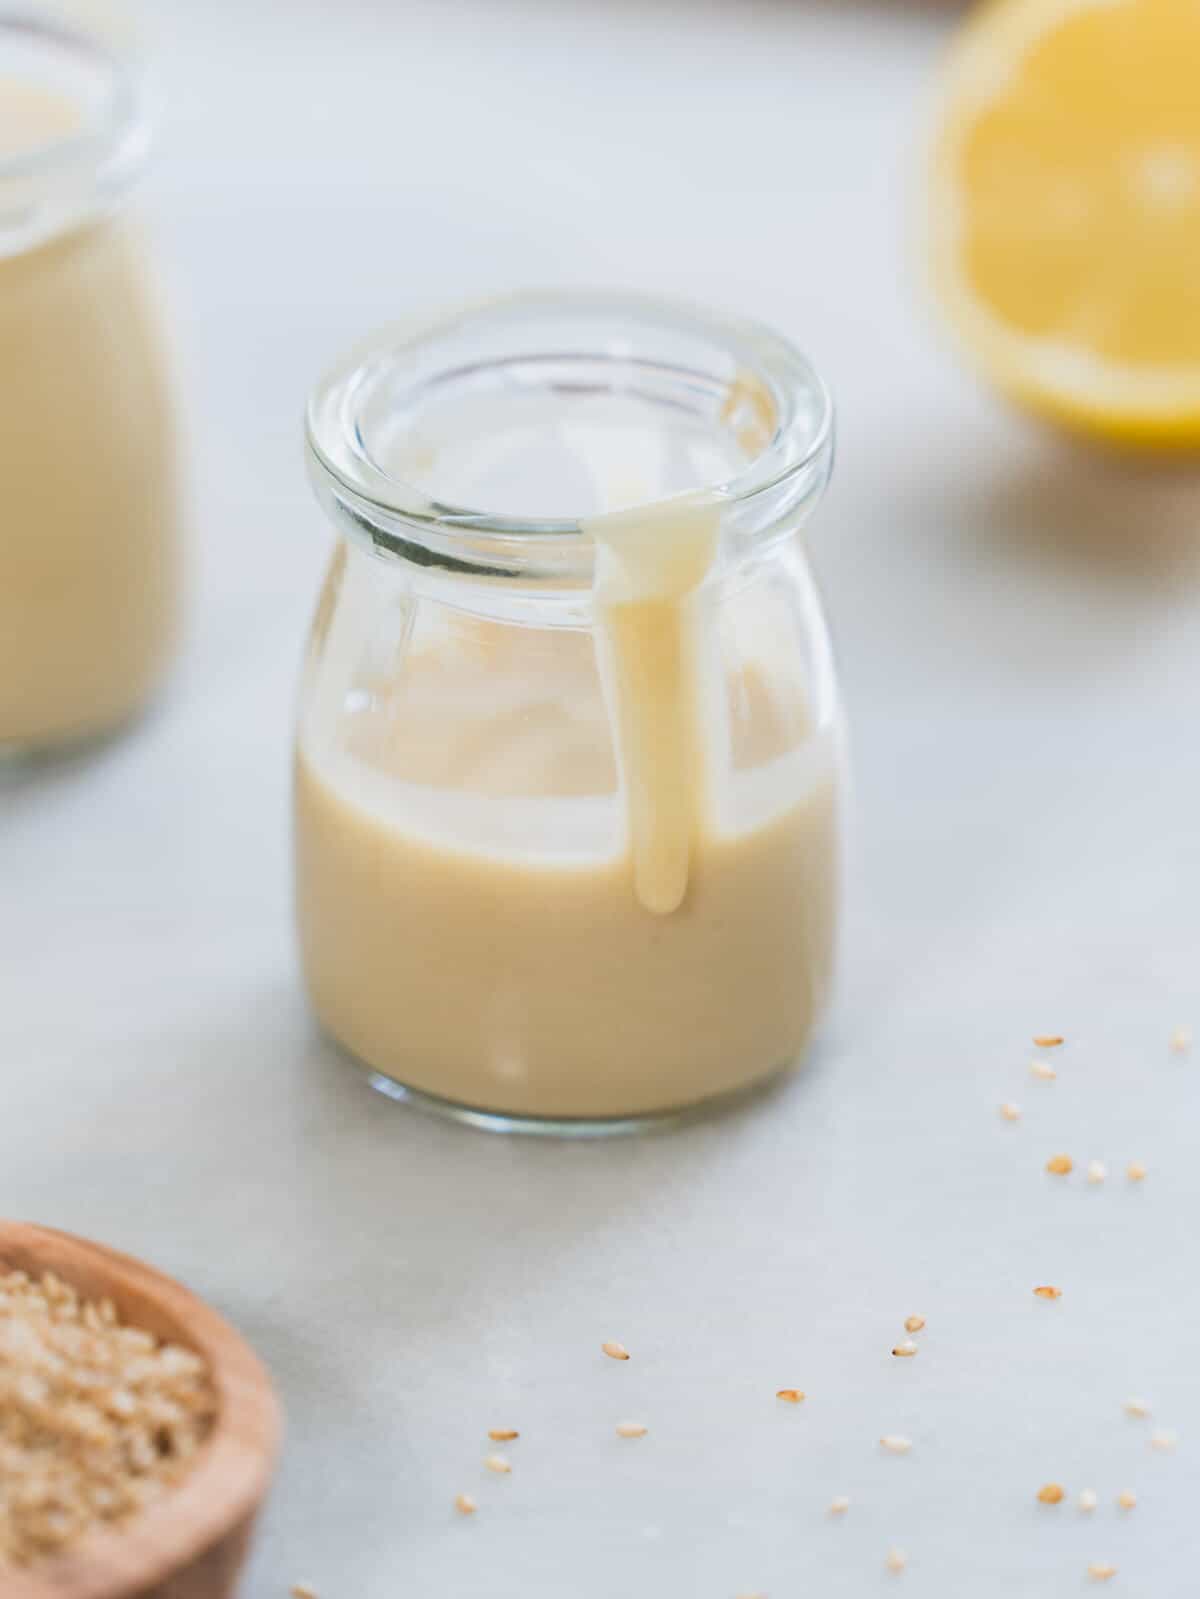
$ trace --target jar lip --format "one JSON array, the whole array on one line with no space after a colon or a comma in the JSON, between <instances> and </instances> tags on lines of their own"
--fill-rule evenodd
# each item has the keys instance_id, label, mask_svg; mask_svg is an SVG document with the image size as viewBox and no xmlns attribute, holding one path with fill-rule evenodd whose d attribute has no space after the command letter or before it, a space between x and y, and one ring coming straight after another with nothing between
<instances>
[{"instance_id":1,"label":"jar lip","mask_svg":"<svg viewBox=\"0 0 1200 1599\"><path fill-rule=\"evenodd\" d=\"M507 317L530 314L626 319L630 325L696 336L728 352L751 378L769 390L775 406L774 426L764 444L733 474L689 490L735 506L777 495L795 480L827 473L833 438L833 406L829 392L810 360L792 343L763 324L662 297L591 290L529 290L475 302L451 311L429 325L391 325L363 339L318 382L306 411L306 443L319 483L352 518L385 535L393 519L407 529L457 530L523 547L586 538L591 517L498 515L483 508L439 500L403 477L381 469L365 445L362 419L366 401L405 358L451 333L469 333L473 323L482 328ZM528 356L548 358L555 352L530 350ZM663 495L642 502L648 506L677 495Z\"/></svg>"},{"instance_id":2,"label":"jar lip","mask_svg":"<svg viewBox=\"0 0 1200 1599\"><path fill-rule=\"evenodd\" d=\"M141 64L135 53L93 31L27 8L0 6L0 42L7 38L27 64L28 81L36 85L43 77L33 64L65 79L62 88L48 82L47 88L81 107L80 127L0 157L0 254L11 231L23 247L60 232L82 215L106 205L140 173L150 142L150 118Z\"/></svg>"}]
</instances>

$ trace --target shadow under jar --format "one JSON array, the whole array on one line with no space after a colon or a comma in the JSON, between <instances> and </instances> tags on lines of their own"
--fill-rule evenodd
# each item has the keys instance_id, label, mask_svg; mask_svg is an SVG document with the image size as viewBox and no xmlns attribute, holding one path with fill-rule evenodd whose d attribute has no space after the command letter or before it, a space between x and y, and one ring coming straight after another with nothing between
<instances>
[{"instance_id":1,"label":"shadow under jar","mask_svg":"<svg viewBox=\"0 0 1200 1599\"><path fill-rule=\"evenodd\" d=\"M317 494L341 534L315 617L302 681L295 776L297 907L305 978L320 1022L384 1090L501 1129L595 1132L625 1129L740 1092L796 1062L830 990L840 889L841 724L828 639L798 532L826 483L833 453L830 401L807 361L768 330L666 303L603 295L527 295L467 309L424 331L389 331L367 342L318 386L308 409L309 462Z\"/></svg>"},{"instance_id":2,"label":"shadow under jar","mask_svg":"<svg viewBox=\"0 0 1200 1599\"><path fill-rule=\"evenodd\" d=\"M146 152L147 126L132 65L102 41L29 12L0 12L0 755L37 750L103 735L133 715L151 694L170 652L176 629L177 543L176 466L168 379L142 243L119 208Z\"/></svg>"}]
</instances>

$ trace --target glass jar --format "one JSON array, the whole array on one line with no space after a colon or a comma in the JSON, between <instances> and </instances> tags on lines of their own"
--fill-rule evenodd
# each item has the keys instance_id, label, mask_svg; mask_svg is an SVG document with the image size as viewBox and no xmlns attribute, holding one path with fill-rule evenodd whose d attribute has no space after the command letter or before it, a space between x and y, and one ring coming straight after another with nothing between
<instances>
[{"instance_id":1,"label":"glass jar","mask_svg":"<svg viewBox=\"0 0 1200 1599\"><path fill-rule=\"evenodd\" d=\"M102 734L130 717L145 701L165 663L175 631L177 532L171 405L142 243L116 209L142 163L148 133L132 69L99 40L31 14L0 13L0 753L45 747Z\"/></svg>"},{"instance_id":2,"label":"glass jar","mask_svg":"<svg viewBox=\"0 0 1200 1599\"><path fill-rule=\"evenodd\" d=\"M581 1132L620 1129L749 1089L800 1058L830 990L840 891L841 717L826 630L798 532L825 486L833 457L831 404L811 366L768 330L641 298L575 294L523 296L464 310L423 331L389 331L367 342L317 387L308 412L309 465L317 494L340 534L312 627L301 691L295 785L297 905L304 974L319 1021L384 1090L492 1127Z\"/></svg>"}]
</instances>

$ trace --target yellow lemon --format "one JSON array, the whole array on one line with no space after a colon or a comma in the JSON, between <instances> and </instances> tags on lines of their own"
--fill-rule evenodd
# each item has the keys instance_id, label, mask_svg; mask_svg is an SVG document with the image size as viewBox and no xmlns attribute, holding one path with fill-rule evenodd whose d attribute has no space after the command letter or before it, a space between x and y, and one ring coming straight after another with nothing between
<instances>
[{"instance_id":1,"label":"yellow lemon","mask_svg":"<svg viewBox=\"0 0 1200 1599\"><path fill-rule=\"evenodd\" d=\"M1200 445L1200 0L993 0L966 22L947 63L933 158L930 228L935 290L966 347L988 375L1014 398L1069 425L1115 440L1152 445Z\"/></svg>"}]
</instances>

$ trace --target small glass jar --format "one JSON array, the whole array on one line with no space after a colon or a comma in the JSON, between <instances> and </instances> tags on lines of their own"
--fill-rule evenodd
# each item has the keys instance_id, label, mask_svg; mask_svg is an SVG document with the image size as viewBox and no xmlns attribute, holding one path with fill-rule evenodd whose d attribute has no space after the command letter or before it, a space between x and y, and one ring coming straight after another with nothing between
<instances>
[{"instance_id":1,"label":"small glass jar","mask_svg":"<svg viewBox=\"0 0 1200 1599\"><path fill-rule=\"evenodd\" d=\"M340 534L312 627L299 704L295 815L298 926L307 985L320 1023L386 1090L490 1127L581 1133L622 1129L739 1093L799 1060L830 992L840 892L841 718L826 629L798 532L826 484L832 460L831 404L813 369L788 343L759 327L637 297L526 294L464 310L423 331L389 331L367 342L317 387L308 412L309 464L317 495Z\"/></svg>"},{"instance_id":2,"label":"small glass jar","mask_svg":"<svg viewBox=\"0 0 1200 1599\"><path fill-rule=\"evenodd\" d=\"M146 279L143 245L117 210L146 152L147 127L132 67L103 42L31 13L0 16L0 753L33 750L101 735L129 718L145 702L166 662L176 629L177 519L172 409L153 298Z\"/></svg>"}]
</instances>

